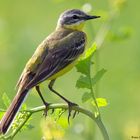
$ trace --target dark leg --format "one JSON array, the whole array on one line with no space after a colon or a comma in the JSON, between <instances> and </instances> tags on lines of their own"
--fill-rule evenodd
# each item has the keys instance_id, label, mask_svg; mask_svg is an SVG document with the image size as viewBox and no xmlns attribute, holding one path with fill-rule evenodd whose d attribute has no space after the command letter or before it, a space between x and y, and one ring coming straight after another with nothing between
<instances>
[{"instance_id":1,"label":"dark leg","mask_svg":"<svg viewBox=\"0 0 140 140\"><path fill-rule=\"evenodd\" d=\"M77 104L73 103L61 95L56 91L53 89L53 86L56 79L52 80L51 80L48 86L49 89L54 93L64 100L66 102L67 102L69 108L68 121L69 123L69 119L71 115L71 111L73 110L71 110L73 106L77 106ZM74 112L74 114L75 114L75 113Z\"/></svg>"},{"instance_id":2,"label":"dark leg","mask_svg":"<svg viewBox=\"0 0 140 140\"><path fill-rule=\"evenodd\" d=\"M44 113L45 116L47 116L48 107L50 104L46 102L42 95L41 91L40 90L39 86L34 87L36 88L36 90L38 93L40 97L43 102L43 103L46 107L46 109Z\"/></svg>"}]
</instances>

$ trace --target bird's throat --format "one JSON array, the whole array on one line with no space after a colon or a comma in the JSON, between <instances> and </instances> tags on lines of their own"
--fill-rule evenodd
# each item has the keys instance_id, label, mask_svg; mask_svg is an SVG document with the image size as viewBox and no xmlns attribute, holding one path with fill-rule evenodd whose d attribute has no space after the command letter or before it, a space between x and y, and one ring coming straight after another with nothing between
<instances>
[{"instance_id":1,"label":"bird's throat","mask_svg":"<svg viewBox=\"0 0 140 140\"><path fill-rule=\"evenodd\" d=\"M70 25L61 25L61 28L62 27L66 29L70 29L75 30L82 31L82 30L84 26L84 22L80 22L82 23L77 23ZM59 27L57 25L57 29L60 27L60 24Z\"/></svg>"}]
</instances>

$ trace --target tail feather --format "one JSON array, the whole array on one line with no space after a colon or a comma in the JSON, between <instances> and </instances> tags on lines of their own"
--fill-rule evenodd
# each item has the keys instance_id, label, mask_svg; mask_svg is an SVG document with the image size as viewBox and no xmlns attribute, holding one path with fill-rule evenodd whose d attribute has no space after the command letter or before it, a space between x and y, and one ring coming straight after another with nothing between
<instances>
[{"instance_id":1,"label":"tail feather","mask_svg":"<svg viewBox=\"0 0 140 140\"><path fill-rule=\"evenodd\" d=\"M5 134L9 129L13 121L16 116L16 115L18 112L22 104L25 99L26 95L27 97L28 90L24 90L21 92L17 93L17 94L14 98L10 106L4 115L1 121L0 122L0 133Z\"/></svg>"}]
</instances>

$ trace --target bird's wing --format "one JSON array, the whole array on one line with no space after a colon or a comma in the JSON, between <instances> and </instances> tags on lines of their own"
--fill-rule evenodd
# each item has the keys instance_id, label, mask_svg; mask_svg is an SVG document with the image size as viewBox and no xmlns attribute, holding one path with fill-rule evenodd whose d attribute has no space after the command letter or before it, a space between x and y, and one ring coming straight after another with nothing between
<instances>
[{"instance_id":1,"label":"bird's wing","mask_svg":"<svg viewBox=\"0 0 140 140\"><path fill-rule=\"evenodd\" d=\"M48 53L42 63L38 68L36 74L33 78L26 87L31 88L35 86L41 82L47 79L63 69L64 68L73 62L83 53L85 46L85 34L82 32L77 31L70 34L57 42L54 46L49 49Z\"/></svg>"},{"instance_id":2,"label":"bird's wing","mask_svg":"<svg viewBox=\"0 0 140 140\"><path fill-rule=\"evenodd\" d=\"M43 62L48 53L48 48L47 44L43 41L36 50L32 57L30 58L25 67L16 85L16 87L25 87L33 78L36 74L38 69Z\"/></svg>"}]
</instances>

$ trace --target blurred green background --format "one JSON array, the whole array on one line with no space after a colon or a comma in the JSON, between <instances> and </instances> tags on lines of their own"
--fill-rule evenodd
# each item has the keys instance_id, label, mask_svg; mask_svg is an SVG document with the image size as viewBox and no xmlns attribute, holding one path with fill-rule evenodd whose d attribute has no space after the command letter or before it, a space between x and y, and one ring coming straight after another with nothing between
<instances>
[{"instance_id":1,"label":"blurred green background","mask_svg":"<svg viewBox=\"0 0 140 140\"><path fill-rule=\"evenodd\" d=\"M9 98L12 99L16 93L15 88L16 83L27 61L31 56L38 45L43 39L53 31L60 13L67 9L77 8L81 9L86 3L90 4L92 9L90 13L101 15L103 19L88 22L84 30L88 35L88 47L93 42L98 31L111 15L112 11L118 10L113 20L109 25L109 31L101 47L95 57L94 56L95 67L94 71L98 69L105 68L107 72L95 89L99 97L103 97L107 99L109 103L107 107L100 109L103 121L112 140L130 140L132 136L140 136L140 112L139 108L140 104L140 73L139 75L140 67L140 45L139 36L140 32L139 25L140 20L139 9L140 1L122 0L106 0L102 1L88 0L39 0L41 1L33 0L26 0L22 1L16 0L8 1L10 0L0 0L0 93L1 97L4 92L8 94ZM94 123L85 116L80 114L75 119L71 121L71 125L66 128L64 133L62 130L58 130L61 136L55 139L66 140L76 139L79 140L102 140L101 133ZM88 107L88 104L83 104L81 101L83 90L76 89L75 84L80 74L76 72L75 67L71 72L58 79L55 86L57 90L64 94L69 99L83 106ZM31 124L34 125L34 129L26 130L16 136L14 140L37 140L41 139L48 128L43 129L46 122L41 122L44 121L41 112L32 117ZM35 107L43 104L33 88L26 102L29 108ZM47 87L47 81L41 85L42 92L49 102L64 102L54 95L50 93ZM4 108L4 106L0 98L0 108Z\"/></svg>"}]
</instances>

